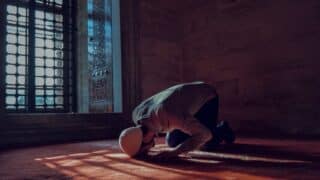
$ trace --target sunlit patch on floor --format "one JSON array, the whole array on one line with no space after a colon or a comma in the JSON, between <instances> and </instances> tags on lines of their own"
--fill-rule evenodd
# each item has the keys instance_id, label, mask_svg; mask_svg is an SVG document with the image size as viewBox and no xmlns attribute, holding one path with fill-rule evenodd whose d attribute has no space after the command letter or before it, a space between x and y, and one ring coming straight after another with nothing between
<instances>
[{"instance_id":1,"label":"sunlit patch on floor","mask_svg":"<svg viewBox=\"0 0 320 180\"><path fill-rule=\"evenodd\" d=\"M187 161L200 163L213 164L217 164L221 162L219 161L205 159L195 159L189 158L191 159L187 159Z\"/></svg>"},{"instance_id":2,"label":"sunlit patch on floor","mask_svg":"<svg viewBox=\"0 0 320 180\"><path fill-rule=\"evenodd\" d=\"M43 158L37 158L36 160L44 164L48 167L57 170L62 173L74 178L95 179L101 178L120 179L126 178L135 179L147 178L148 179L160 179L164 177L167 179L190 178L207 179L211 177L219 178L234 179L239 177L249 179L267 179L266 177L231 171L200 171L199 168L191 168L196 164L186 164L189 162L199 163L209 165L213 165L219 163L219 161L199 159L189 159L183 164L180 166L188 166L188 171L175 166L171 167L169 161L167 165L163 164L159 165L133 159L122 153L116 152L111 152L99 153L97 156L97 152L91 152L89 153L78 153L77 156L71 155Z\"/></svg>"},{"instance_id":3,"label":"sunlit patch on floor","mask_svg":"<svg viewBox=\"0 0 320 180\"><path fill-rule=\"evenodd\" d=\"M74 178L95 179L103 178L118 179L132 178L137 179L145 178L150 179L162 179L159 177L165 177L165 179L183 179L188 178L209 179L213 177L217 178L232 179L242 178L245 179L268 179L268 177L263 175L251 174L247 172L240 172L236 170L223 170L219 168L225 160L235 160L245 162L283 163L310 163L312 162L300 160L263 157L244 154L237 154L214 152L193 151L177 160L170 160L166 162L157 163L157 162L144 161L130 158L125 154L113 149L103 149L90 152L81 152L70 154L55 156L51 157L35 158L35 161L39 162L66 175ZM151 150L155 152L170 149L165 144L160 144Z\"/></svg>"},{"instance_id":4,"label":"sunlit patch on floor","mask_svg":"<svg viewBox=\"0 0 320 180\"><path fill-rule=\"evenodd\" d=\"M68 156L73 157L79 157L87 155L89 155L89 153L77 153L73 154L69 154Z\"/></svg>"},{"instance_id":5,"label":"sunlit patch on floor","mask_svg":"<svg viewBox=\"0 0 320 180\"><path fill-rule=\"evenodd\" d=\"M123 159L129 159L128 155L127 155L123 153L112 153L110 154L105 154L106 157L116 158Z\"/></svg>"}]
</instances>

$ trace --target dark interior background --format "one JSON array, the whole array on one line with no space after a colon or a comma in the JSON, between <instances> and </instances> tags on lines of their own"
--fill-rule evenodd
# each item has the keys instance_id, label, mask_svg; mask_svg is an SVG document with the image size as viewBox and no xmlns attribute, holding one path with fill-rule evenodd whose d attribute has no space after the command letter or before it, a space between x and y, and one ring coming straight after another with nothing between
<instances>
[{"instance_id":1,"label":"dark interior background","mask_svg":"<svg viewBox=\"0 0 320 180\"><path fill-rule=\"evenodd\" d=\"M316 0L303 1L299 0L264 1L248 0L143 0L137 1L127 0L121 2L123 70L124 104L124 114L72 114L22 115L1 113L0 138L0 147L7 147L68 141L113 138L117 137L121 129L130 125L130 114L133 107L141 100L169 86L182 82L201 80L216 86L221 98L221 108L220 119L229 121L239 135L250 135L264 137L320 137L320 113L319 109L320 97L319 62L320 52L320 1Z\"/></svg>"},{"instance_id":2,"label":"dark interior background","mask_svg":"<svg viewBox=\"0 0 320 180\"><path fill-rule=\"evenodd\" d=\"M221 97L221 119L230 121L236 130L241 134L279 137L279 135L290 136L320 136L319 108L320 98L319 94L320 86L319 74L320 20L320 2L316 0L302 1L298 0L266 1L244 0L188 0L141 0L139 6L140 42L137 44L141 61L141 82L142 96L146 97L168 86L183 81L203 80L216 86Z\"/></svg>"}]
</instances>

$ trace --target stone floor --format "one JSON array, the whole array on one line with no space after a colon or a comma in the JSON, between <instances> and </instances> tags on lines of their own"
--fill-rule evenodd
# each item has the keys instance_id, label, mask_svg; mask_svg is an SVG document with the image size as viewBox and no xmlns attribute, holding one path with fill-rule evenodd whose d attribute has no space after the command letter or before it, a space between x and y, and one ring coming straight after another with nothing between
<instances>
[{"instance_id":1,"label":"stone floor","mask_svg":"<svg viewBox=\"0 0 320 180\"><path fill-rule=\"evenodd\" d=\"M131 159L119 151L116 140L111 140L64 144L9 150L0 153L0 179L97 179L117 179L115 180L127 179L224 179L320 179L320 141L255 139L251 138L238 138L235 145L222 147L213 152L202 152L198 151L190 152L188 157L182 157L168 161L152 161L147 159L143 160ZM157 151L167 147L160 142L164 141L160 139L158 144L152 151Z\"/></svg>"}]
</instances>

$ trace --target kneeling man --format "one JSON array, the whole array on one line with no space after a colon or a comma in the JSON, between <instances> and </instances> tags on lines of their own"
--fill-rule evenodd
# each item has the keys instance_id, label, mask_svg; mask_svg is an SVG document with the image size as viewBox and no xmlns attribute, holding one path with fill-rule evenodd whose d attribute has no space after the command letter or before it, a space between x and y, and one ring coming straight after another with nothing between
<instances>
[{"instance_id":1,"label":"kneeling man","mask_svg":"<svg viewBox=\"0 0 320 180\"><path fill-rule=\"evenodd\" d=\"M200 148L207 150L212 150L223 141L227 143L233 143L235 139L234 133L226 122L222 121L217 124L219 105L219 97L214 87L203 82L190 82L176 85L162 91L145 100L134 109L132 116L134 123L137 125L123 130L119 138L120 149L132 157L138 155L145 154L155 143L154 139L158 133L167 133L166 140L168 146L173 148L173 150L161 152L154 156L161 157L171 157Z\"/></svg>"}]
</instances>

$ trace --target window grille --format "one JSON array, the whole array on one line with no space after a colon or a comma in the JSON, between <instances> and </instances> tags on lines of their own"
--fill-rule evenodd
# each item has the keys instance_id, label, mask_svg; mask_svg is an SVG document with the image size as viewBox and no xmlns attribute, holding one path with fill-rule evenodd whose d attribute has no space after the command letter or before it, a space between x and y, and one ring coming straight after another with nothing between
<instances>
[{"instance_id":1,"label":"window grille","mask_svg":"<svg viewBox=\"0 0 320 180\"><path fill-rule=\"evenodd\" d=\"M5 25L4 52L5 52L3 66L5 76L2 80L5 87L4 104L5 110L11 112L68 112L74 110L74 77L75 45L74 27L75 23L74 0L9 0L2 2L7 9L2 14Z\"/></svg>"}]
</instances>

